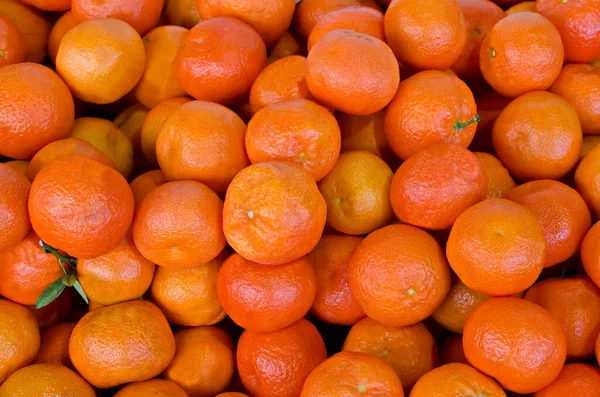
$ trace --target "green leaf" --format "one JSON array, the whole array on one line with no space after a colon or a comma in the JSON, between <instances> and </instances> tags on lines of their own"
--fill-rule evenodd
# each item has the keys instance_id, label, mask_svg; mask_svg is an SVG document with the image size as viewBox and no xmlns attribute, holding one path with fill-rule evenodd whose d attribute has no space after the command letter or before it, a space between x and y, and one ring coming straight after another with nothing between
<instances>
[{"instance_id":1,"label":"green leaf","mask_svg":"<svg viewBox=\"0 0 600 397\"><path fill-rule=\"evenodd\" d=\"M48 286L42 293L37 300L35 304L35 308L39 309L48 305L52 302L59 297L62 292L66 287L63 281L62 277L57 280Z\"/></svg>"},{"instance_id":2,"label":"green leaf","mask_svg":"<svg viewBox=\"0 0 600 397\"><path fill-rule=\"evenodd\" d=\"M82 287L78 280L74 282L73 286L85 302L87 304L89 304L89 300Z\"/></svg>"}]
</instances>

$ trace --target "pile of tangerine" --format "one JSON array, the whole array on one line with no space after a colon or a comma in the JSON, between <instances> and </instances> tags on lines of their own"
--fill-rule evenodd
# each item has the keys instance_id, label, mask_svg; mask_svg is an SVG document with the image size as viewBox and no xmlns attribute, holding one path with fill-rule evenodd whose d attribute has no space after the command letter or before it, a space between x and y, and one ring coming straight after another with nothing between
<instances>
[{"instance_id":1,"label":"pile of tangerine","mask_svg":"<svg viewBox=\"0 0 600 397\"><path fill-rule=\"evenodd\" d=\"M600 397L600 39L600 0L101 0L0 0L0 397L517 397Z\"/></svg>"}]
</instances>

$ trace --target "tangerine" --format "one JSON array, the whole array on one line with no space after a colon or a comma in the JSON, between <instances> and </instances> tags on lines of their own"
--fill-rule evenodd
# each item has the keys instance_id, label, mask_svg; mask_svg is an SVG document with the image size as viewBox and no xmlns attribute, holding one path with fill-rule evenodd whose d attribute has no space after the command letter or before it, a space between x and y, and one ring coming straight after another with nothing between
<instances>
[{"instance_id":1,"label":"tangerine","mask_svg":"<svg viewBox=\"0 0 600 397\"><path fill-rule=\"evenodd\" d=\"M239 172L233 180L226 194L223 212L223 229L228 242L234 250L246 259L254 262L266 264L283 264L299 258L309 253L316 245L320 239L326 222L326 203L319 191L313 177L298 165L288 162L273 161L251 165Z\"/></svg>"},{"instance_id":2,"label":"tangerine","mask_svg":"<svg viewBox=\"0 0 600 397\"><path fill-rule=\"evenodd\" d=\"M327 33L312 48L307 58L306 82L313 96L320 102L327 106L350 114L365 115L379 111L389 104L398 88L400 77L398 63L392 51L385 42L367 34L341 29Z\"/></svg>"}]
</instances>

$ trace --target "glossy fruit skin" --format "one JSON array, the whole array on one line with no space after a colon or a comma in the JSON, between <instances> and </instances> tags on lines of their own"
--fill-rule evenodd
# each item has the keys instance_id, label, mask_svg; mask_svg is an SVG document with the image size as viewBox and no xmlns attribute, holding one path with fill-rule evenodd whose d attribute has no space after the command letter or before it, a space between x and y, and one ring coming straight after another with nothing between
<instances>
[{"instance_id":1,"label":"glossy fruit skin","mask_svg":"<svg viewBox=\"0 0 600 397\"><path fill-rule=\"evenodd\" d=\"M80 24L85 21L103 18L112 18L124 21L136 30L141 35L145 34L157 25L164 4L164 0L136 0L125 3L115 0L106 0L100 5L93 0L73 0L71 10L76 21Z\"/></svg>"},{"instance_id":2,"label":"glossy fruit skin","mask_svg":"<svg viewBox=\"0 0 600 397\"><path fill-rule=\"evenodd\" d=\"M595 351L595 344L600 332L600 321L596 315L600 308L600 289L588 278L584 276L576 276L568 279L547 279L537 283L527 291L524 298L537 304L548 310L561 325L565 332L567 340L567 361L578 361L593 358Z\"/></svg>"},{"instance_id":3,"label":"glossy fruit skin","mask_svg":"<svg viewBox=\"0 0 600 397\"><path fill-rule=\"evenodd\" d=\"M20 368L30 364L36 356L40 346L40 334L37 322L28 309L11 301L4 299L0 299L0 324L2 324L0 332L4 341L4 353L0 361L0 383L5 381L7 377Z\"/></svg>"},{"instance_id":4,"label":"glossy fruit skin","mask_svg":"<svg viewBox=\"0 0 600 397\"><path fill-rule=\"evenodd\" d=\"M108 157L113 163L116 170L123 175L124 178L128 179L133 171L134 153L133 145L125 133L112 122L108 120L91 117L83 117L75 119L71 133L71 138L75 138L86 141Z\"/></svg>"},{"instance_id":5,"label":"glossy fruit skin","mask_svg":"<svg viewBox=\"0 0 600 397\"><path fill-rule=\"evenodd\" d=\"M114 249L96 258L79 260L77 267L78 278L89 299L104 306L136 299L141 297L149 287L153 279L155 264L142 256L135 246L132 237L128 233Z\"/></svg>"},{"instance_id":6,"label":"glossy fruit skin","mask_svg":"<svg viewBox=\"0 0 600 397\"><path fill-rule=\"evenodd\" d=\"M341 143L341 133L336 120L329 110L307 99L299 98L276 103L267 104L258 111L249 122L245 137L245 145L250 161L254 164L273 160L294 162L298 164L311 174L316 181L320 180L331 171L338 159Z\"/></svg>"},{"instance_id":7,"label":"glossy fruit skin","mask_svg":"<svg viewBox=\"0 0 600 397\"><path fill-rule=\"evenodd\" d=\"M487 191L487 181L483 167L474 154L461 146L453 144L435 144L417 152L406 160L398 169L392 179L390 190L390 199L396 216L403 222L428 229L435 230L441 230L450 227L462 212L485 198Z\"/></svg>"},{"instance_id":8,"label":"glossy fruit skin","mask_svg":"<svg viewBox=\"0 0 600 397\"><path fill-rule=\"evenodd\" d=\"M298 98L303 98L315 101L309 90L305 79L306 69L306 57L299 55L290 55L277 60L272 63L264 69L258 76L252 85L250 92L249 103L253 114L257 112L264 106L270 104Z\"/></svg>"},{"instance_id":9,"label":"glossy fruit skin","mask_svg":"<svg viewBox=\"0 0 600 397\"><path fill-rule=\"evenodd\" d=\"M222 228L222 214L223 204L219 197L205 185L194 181L177 181L167 183L156 188L150 192L142 202L136 213L133 225L133 236L136 247L146 258L160 266L172 269L179 269L193 267L207 262L215 258L223 249L226 243Z\"/></svg>"},{"instance_id":10,"label":"glossy fruit skin","mask_svg":"<svg viewBox=\"0 0 600 397\"><path fill-rule=\"evenodd\" d=\"M397 90L400 79L398 63L391 49L382 41L370 35L344 29L333 31L328 33L314 45L307 58L307 66L306 81L311 92L317 100L327 106L350 114L363 115L371 114L379 111L389 104Z\"/></svg>"},{"instance_id":11,"label":"glossy fruit skin","mask_svg":"<svg viewBox=\"0 0 600 397\"><path fill-rule=\"evenodd\" d=\"M22 63L4 66L0 71L0 136L3 142L0 154L15 159L30 159L36 152L49 143L56 140L66 138L69 134L74 120L74 103L68 87L54 71L42 65L30 63Z\"/></svg>"},{"instance_id":12,"label":"glossy fruit skin","mask_svg":"<svg viewBox=\"0 0 600 397\"><path fill-rule=\"evenodd\" d=\"M189 395L175 382L169 380L159 379L152 379L147 381L134 383L127 385L118 391L113 397L142 397L150 395L154 397L189 397Z\"/></svg>"},{"instance_id":13,"label":"glossy fruit skin","mask_svg":"<svg viewBox=\"0 0 600 397\"><path fill-rule=\"evenodd\" d=\"M229 0L197 0L197 6L201 20L206 20L217 17L234 17L248 24L261 36L268 48L273 47L288 29L291 23L295 8L295 0L271 0L265 1L247 0L243 1Z\"/></svg>"},{"instance_id":14,"label":"glossy fruit skin","mask_svg":"<svg viewBox=\"0 0 600 397\"><path fill-rule=\"evenodd\" d=\"M77 258L86 259L101 255L114 248L123 237L131 225L134 204L133 195L125 179L115 170L86 157L75 155L68 155L55 160L41 170L34 181L29 198L29 212L33 228L42 240L53 247L64 251Z\"/></svg>"},{"instance_id":15,"label":"glossy fruit skin","mask_svg":"<svg viewBox=\"0 0 600 397\"><path fill-rule=\"evenodd\" d=\"M492 135L494 148L499 159L518 180L527 181L539 179L559 179L565 175L577 164L582 145L582 131L575 111L568 102L556 95L545 91L535 91L523 95L513 100L502 112L494 124Z\"/></svg>"},{"instance_id":16,"label":"glossy fruit skin","mask_svg":"<svg viewBox=\"0 0 600 397\"><path fill-rule=\"evenodd\" d=\"M483 303L471 314L466 323L463 338L466 357L474 367L494 378L506 389L520 393L531 393L537 391L550 384L562 370L566 356L566 336L560 325L549 312L534 303L518 298L494 298ZM495 341L498 343L487 343L487 341Z\"/></svg>"},{"instance_id":17,"label":"glossy fruit skin","mask_svg":"<svg viewBox=\"0 0 600 397\"><path fill-rule=\"evenodd\" d=\"M482 303L492 297L473 290L466 286L459 278L454 278L449 292L442 303L432 315L433 319L445 329L455 333L462 334L466 322L468 317L473 310Z\"/></svg>"},{"instance_id":18,"label":"glossy fruit skin","mask_svg":"<svg viewBox=\"0 0 600 397\"><path fill-rule=\"evenodd\" d=\"M162 185L167 182L166 178L163 172L159 170L153 170L145 173L139 176L130 183L130 187L134 196L135 206L137 209L141 203L148 193L149 193L157 187Z\"/></svg>"},{"instance_id":19,"label":"glossy fruit skin","mask_svg":"<svg viewBox=\"0 0 600 397\"><path fill-rule=\"evenodd\" d=\"M26 175L26 172L30 162L26 160L13 160L3 163L7 166L20 173L23 175Z\"/></svg>"},{"instance_id":20,"label":"glossy fruit skin","mask_svg":"<svg viewBox=\"0 0 600 397\"><path fill-rule=\"evenodd\" d=\"M148 108L152 108L162 101L168 99L183 96L185 92L177 80L176 75L176 66L175 59L177 52L189 31L183 27L175 26L161 26L154 29L144 36L144 40L146 55L146 66L143 75L134 90L134 95L139 102Z\"/></svg>"},{"instance_id":21,"label":"glossy fruit skin","mask_svg":"<svg viewBox=\"0 0 600 397\"><path fill-rule=\"evenodd\" d=\"M587 153L577 168L575 174L575 188L581 195L586 202L595 219L600 218L600 146L597 145Z\"/></svg>"},{"instance_id":22,"label":"glossy fruit skin","mask_svg":"<svg viewBox=\"0 0 600 397\"><path fill-rule=\"evenodd\" d=\"M434 144L441 143L450 143L468 147L472 140L477 127L477 122L466 126L460 126L475 118L477 111L473 95L469 88L463 81L456 77L444 72L430 70L418 73L401 82L394 98L385 111L384 131L391 148L400 159L405 160L418 151Z\"/></svg>"},{"instance_id":23,"label":"glossy fruit skin","mask_svg":"<svg viewBox=\"0 0 600 397\"><path fill-rule=\"evenodd\" d=\"M266 264L283 264L304 256L314 248L320 239L326 220L326 204L312 177L298 165L287 162L274 161L252 165L239 172L228 189L223 210L223 227L228 243L243 257L254 262Z\"/></svg>"},{"instance_id":24,"label":"glossy fruit skin","mask_svg":"<svg viewBox=\"0 0 600 397\"><path fill-rule=\"evenodd\" d=\"M379 358L395 371L404 388L410 388L425 374L435 368L438 364L437 346L431 334L423 324L419 323L405 327L398 327L386 326L368 318L364 318L355 324L350 330L343 346L343 351L350 351L370 354Z\"/></svg>"},{"instance_id":25,"label":"glossy fruit skin","mask_svg":"<svg viewBox=\"0 0 600 397\"><path fill-rule=\"evenodd\" d=\"M393 174L389 166L381 159L372 153L363 150L343 153L330 173L318 183L319 189L328 205L328 225L341 232L352 235L360 235L369 233L390 223L393 218L393 212L389 196L391 182Z\"/></svg>"},{"instance_id":26,"label":"glossy fruit skin","mask_svg":"<svg viewBox=\"0 0 600 397\"><path fill-rule=\"evenodd\" d=\"M70 88L76 97L87 102L99 104L108 104L121 98L133 89L143 75L146 57L144 46L141 38L137 32L125 22L116 19L109 18L85 21L74 27L66 33L59 47L56 60L57 71ZM106 52L110 48L110 62Z\"/></svg>"},{"instance_id":27,"label":"glossy fruit skin","mask_svg":"<svg viewBox=\"0 0 600 397\"><path fill-rule=\"evenodd\" d=\"M250 121L246 135L246 149L251 162L255 164L273 160L294 162L301 166L318 181L330 172L337 160L340 152L341 138L339 126L330 111L315 103L305 99L300 98L266 105L258 111Z\"/></svg>"},{"instance_id":28,"label":"glossy fruit skin","mask_svg":"<svg viewBox=\"0 0 600 397\"><path fill-rule=\"evenodd\" d=\"M362 240L360 237L339 235L323 235L315 248L307 255L315 267L316 285L316 294L310 312L323 321L333 324L352 325L365 316L358 302L351 292L348 277L348 266L352 255Z\"/></svg>"},{"instance_id":29,"label":"glossy fruit skin","mask_svg":"<svg viewBox=\"0 0 600 397\"><path fill-rule=\"evenodd\" d=\"M456 62L467 40L467 31L465 18L458 1L454 0L394 0L386 12L384 21L387 41L401 63L416 70L433 69L443 70L448 68Z\"/></svg>"},{"instance_id":30,"label":"glossy fruit skin","mask_svg":"<svg viewBox=\"0 0 600 397\"><path fill-rule=\"evenodd\" d=\"M158 162L156 152L156 143L159 133L167 118L178 108L182 105L192 100L187 97L178 97L162 101L151 109L146 117L142 126L141 134L140 138L141 142L141 148L147 161L152 165L158 165Z\"/></svg>"},{"instance_id":31,"label":"glossy fruit skin","mask_svg":"<svg viewBox=\"0 0 600 397\"><path fill-rule=\"evenodd\" d=\"M582 129L584 135L600 135L600 67L584 64L567 64L563 68L557 79L553 83L549 90L567 100L573 107L577 113Z\"/></svg>"},{"instance_id":32,"label":"glossy fruit skin","mask_svg":"<svg viewBox=\"0 0 600 397\"><path fill-rule=\"evenodd\" d=\"M348 6L358 6L361 4L356 0L304 0L297 4L294 15L293 25L295 29L305 40L309 38L310 33L320 18L329 12L338 9Z\"/></svg>"},{"instance_id":33,"label":"glossy fruit skin","mask_svg":"<svg viewBox=\"0 0 600 397\"><path fill-rule=\"evenodd\" d=\"M279 331L267 333L256 333L249 331L244 331L238 343L237 350L237 366L243 385L251 395L258 395L266 397L292 397L300 395L305 380L314 369L327 358L325 346L321 336L315 327L308 320L302 319L296 323Z\"/></svg>"},{"instance_id":34,"label":"glossy fruit skin","mask_svg":"<svg viewBox=\"0 0 600 397\"><path fill-rule=\"evenodd\" d=\"M475 155L481 163L485 172L488 184L487 194L486 198L503 198L507 192L516 187L516 184L505 167L497 158L490 154L481 152L474 152Z\"/></svg>"},{"instance_id":35,"label":"glossy fruit skin","mask_svg":"<svg viewBox=\"0 0 600 397\"><path fill-rule=\"evenodd\" d=\"M410 397L458 397L472 395L483 395L491 397L506 397L505 393L499 385L491 378L481 373L474 368L466 364L458 363L452 363L437 368L426 374L416 383L411 392Z\"/></svg>"},{"instance_id":36,"label":"glossy fruit skin","mask_svg":"<svg viewBox=\"0 0 600 397\"><path fill-rule=\"evenodd\" d=\"M45 146L36 153L31 160L27 168L26 175L31 182L43 167L57 158L68 155L74 154L84 156L99 162L114 169L115 167L114 163L103 153L87 142L77 138L68 138L52 142Z\"/></svg>"},{"instance_id":37,"label":"glossy fruit skin","mask_svg":"<svg viewBox=\"0 0 600 397\"><path fill-rule=\"evenodd\" d=\"M228 17L217 17L206 21L202 21L191 29L181 47L176 58L178 81L187 93L196 99L223 104L230 104L236 102L249 92L253 82L266 65L266 47L260 36L250 26L239 20Z\"/></svg>"},{"instance_id":38,"label":"glossy fruit skin","mask_svg":"<svg viewBox=\"0 0 600 397\"><path fill-rule=\"evenodd\" d=\"M563 369L555 381L548 386L534 394L533 397L559 397L569 395L575 395L583 397L594 397L600 387L600 370L596 367L588 364L580 363L566 364Z\"/></svg>"},{"instance_id":39,"label":"glossy fruit skin","mask_svg":"<svg viewBox=\"0 0 600 397\"><path fill-rule=\"evenodd\" d=\"M100 308L90 311L79 321L72 334L69 345L69 353L74 366L81 375L94 386L100 388L108 388L130 382L147 380L160 374L169 364L175 353L175 340L168 323L161 311L153 304L147 301L137 300Z\"/></svg>"},{"instance_id":40,"label":"glossy fruit skin","mask_svg":"<svg viewBox=\"0 0 600 397\"><path fill-rule=\"evenodd\" d=\"M175 335L177 350L175 356L164 373L165 378L175 382L191 396L213 396L224 391L231 381L235 371L235 362L234 347L230 337L220 328L209 326L180 329Z\"/></svg>"},{"instance_id":41,"label":"glossy fruit skin","mask_svg":"<svg viewBox=\"0 0 600 397\"><path fill-rule=\"evenodd\" d=\"M85 397L95 397L96 394L91 386L80 376L75 372L61 365L44 363L31 365L20 369L13 373L0 387L0 397L14 397L47 396L66 397L70 396Z\"/></svg>"},{"instance_id":42,"label":"glossy fruit skin","mask_svg":"<svg viewBox=\"0 0 600 397\"><path fill-rule=\"evenodd\" d=\"M299 397L333 397L351 393L367 396L404 397L403 386L393 370L377 357L368 354L344 351L336 354L319 365L308 377Z\"/></svg>"},{"instance_id":43,"label":"glossy fruit skin","mask_svg":"<svg viewBox=\"0 0 600 397\"><path fill-rule=\"evenodd\" d=\"M234 322L245 329L255 332L270 332L280 330L291 325L304 317L310 308L315 297L316 291L316 279L313 265L308 258L304 257L285 264L276 266L268 265L263 265L249 261L237 254L233 255L225 261L219 272L217 283L217 289L219 300L222 304L225 311Z\"/></svg>"},{"instance_id":44,"label":"glossy fruit skin","mask_svg":"<svg viewBox=\"0 0 600 397\"><path fill-rule=\"evenodd\" d=\"M466 286L474 290L491 296L506 296L520 292L531 286L539 276L548 255L542 229L536 216L528 208L504 199L487 199L462 213L454 224L447 243L446 252L450 265Z\"/></svg>"},{"instance_id":45,"label":"glossy fruit skin","mask_svg":"<svg viewBox=\"0 0 600 397\"><path fill-rule=\"evenodd\" d=\"M383 324L393 326L404 326L416 323L428 317L442 302L450 287L450 271L443 252L435 239L424 231L412 226L395 224L380 229L367 236L359 245L352 257L349 266L349 282L353 294L369 317Z\"/></svg>"},{"instance_id":46,"label":"glossy fruit skin","mask_svg":"<svg viewBox=\"0 0 600 397\"><path fill-rule=\"evenodd\" d=\"M459 2L465 18L467 29L467 36L466 43L458 59L450 68L463 78L476 78L481 76L479 61L481 44L485 36L499 20L505 17L505 12L498 6L490 1L484 0L459 0Z\"/></svg>"},{"instance_id":47,"label":"glossy fruit skin","mask_svg":"<svg viewBox=\"0 0 600 397\"><path fill-rule=\"evenodd\" d=\"M0 3L0 13L10 19L17 27L21 33L25 42L26 57L24 61L36 63L40 63L44 61L46 57L46 47L51 26L49 22L41 12L17 0L2 0Z\"/></svg>"},{"instance_id":48,"label":"glossy fruit skin","mask_svg":"<svg viewBox=\"0 0 600 397\"><path fill-rule=\"evenodd\" d=\"M7 17L1 14L0 15L0 51L2 51L2 56L0 56L0 67L3 66L16 63L24 62L26 57L25 42L21 33L16 25Z\"/></svg>"},{"instance_id":49,"label":"glossy fruit skin","mask_svg":"<svg viewBox=\"0 0 600 397\"><path fill-rule=\"evenodd\" d=\"M0 251L0 273L3 277L0 281L0 295L22 305L33 305L41 294L48 286L61 277L63 273L57 259L54 255L44 253L39 243L40 239L32 230L27 236L12 249Z\"/></svg>"},{"instance_id":50,"label":"glossy fruit skin","mask_svg":"<svg viewBox=\"0 0 600 397\"><path fill-rule=\"evenodd\" d=\"M564 52L560 35L552 23L539 14L531 12L522 12L509 15L496 24L482 42L480 53L480 64L482 73L485 79L499 94L511 98L533 91L543 91L550 87L559 74L563 64Z\"/></svg>"},{"instance_id":51,"label":"glossy fruit skin","mask_svg":"<svg viewBox=\"0 0 600 397\"><path fill-rule=\"evenodd\" d=\"M194 180L204 184L220 195L224 194L229 184L235 175L249 164L244 145L246 125L234 112L219 104L202 101L193 101L182 104L176 108L164 123L158 134L156 142L156 153L159 165L169 181L186 180Z\"/></svg>"},{"instance_id":52,"label":"glossy fruit skin","mask_svg":"<svg viewBox=\"0 0 600 397\"><path fill-rule=\"evenodd\" d=\"M328 33L334 30L342 29L346 29L370 35L385 42L385 37L383 21L383 14L379 11L373 8L361 6L347 6L329 12L325 14L319 19L309 35L307 46L309 52L316 43Z\"/></svg>"},{"instance_id":53,"label":"glossy fruit skin","mask_svg":"<svg viewBox=\"0 0 600 397\"><path fill-rule=\"evenodd\" d=\"M600 59L600 1L596 0L590 0L568 1L567 2L547 0L538 0L536 3L536 11L550 20L556 27L560 33L565 52L565 62L574 63L589 63Z\"/></svg>"},{"instance_id":54,"label":"glossy fruit skin","mask_svg":"<svg viewBox=\"0 0 600 397\"><path fill-rule=\"evenodd\" d=\"M600 287L600 246L597 241L600 241L600 222L597 222L587 233L581 245L581 258L585 271L595 284Z\"/></svg>"},{"instance_id":55,"label":"glossy fruit skin","mask_svg":"<svg viewBox=\"0 0 600 397\"><path fill-rule=\"evenodd\" d=\"M77 24L73 15L70 10L62 14L60 18L53 25L49 35L47 44L49 57L53 64L55 64L59 46L65 34Z\"/></svg>"},{"instance_id":56,"label":"glossy fruit skin","mask_svg":"<svg viewBox=\"0 0 600 397\"><path fill-rule=\"evenodd\" d=\"M41 341L40 348L34 362L36 364L44 363L57 364L72 368L72 364L69 355L69 340L76 323L72 322L54 324L41 331Z\"/></svg>"},{"instance_id":57,"label":"glossy fruit skin","mask_svg":"<svg viewBox=\"0 0 600 397\"><path fill-rule=\"evenodd\" d=\"M28 234L31 228L27 204L29 194L31 185L29 181L24 175L4 164L0 164L0 180L3 187L0 193L0 205L2 208L2 217L0 220L0 252L11 249L17 246L22 239Z\"/></svg>"},{"instance_id":58,"label":"glossy fruit skin","mask_svg":"<svg viewBox=\"0 0 600 397\"><path fill-rule=\"evenodd\" d=\"M537 217L543 229L548 254L544 267L549 267L561 263L576 254L586 233L591 227L591 215L583 199L575 190L560 182L549 180L539 180L523 184L506 193L505 198L529 208Z\"/></svg>"},{"instance_id":59,"label":"glossy fruit skin","mask_svg":"<svg viewBox=\"0 0 600 397\"><path fill-rule=\"evenodd\" d=\"M163 312L168 320L175 324L186 326L199 326L216 324L226 316L217 295L217 278L219 269L223 260L221 255L207 263L185 269L169 269L162 267L158 267L151 287L151 295L153 300Z\"/></svg>"}]
</instances>

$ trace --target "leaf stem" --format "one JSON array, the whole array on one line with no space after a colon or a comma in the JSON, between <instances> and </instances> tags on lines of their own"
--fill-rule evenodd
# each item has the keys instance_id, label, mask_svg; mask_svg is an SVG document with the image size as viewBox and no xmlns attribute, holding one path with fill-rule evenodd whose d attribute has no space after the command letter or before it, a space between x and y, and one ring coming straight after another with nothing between
<instances>
[{"instance_id":1,"label":"leaf stem","mask_svg":"<svg viewBox=\"0 0 600 397\"><path fill-rule=\"evenodd\" d=\"M35 305L38 309L49 304L57 298L66 287L73 287L79 294L86 303L89 303L87 296L77 278L76 269L77 259L68 255L64 255L55 248L47 244L43 241L39 239L39 244L45 253L54 255L58 260L60 266L64 273L64 275L49 286L42 292ZM66 263L69 267L69 269L65 269L62 263Z\"/></svg>"},{"instance_id":2,"label":"leaf stem","mask_svg":"<svg viewBox=\"0 0 600 397\"><path fill-rule=\"evenodd\" d=\"M455 128L458 131L471 125L474 123L478 122L482 119L481 118L479 114L475 114L475 116L470 120L465 123L457 122L456 121Z\"/></svg>"},{"instance_id":3,"label":"leaf stem","mask_svg":"<svg viewBox=\"0 0 600 397\"><path fill-rule=\"evenodd\" d=\"M70 267L74 270L77 259L75 258L61 254L58 250L51 246L40 240L40 245L45 253L53 254L52 255L56 256L64 272L67 273L67 272L62 265L62 262L66 263Z\"/></svg>"}]
</instances>

